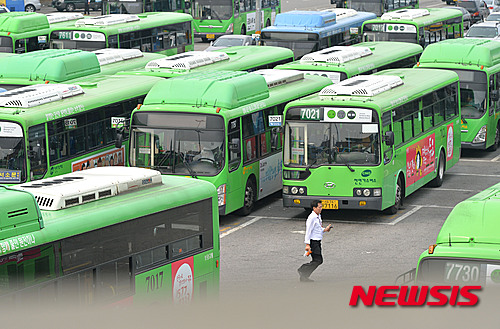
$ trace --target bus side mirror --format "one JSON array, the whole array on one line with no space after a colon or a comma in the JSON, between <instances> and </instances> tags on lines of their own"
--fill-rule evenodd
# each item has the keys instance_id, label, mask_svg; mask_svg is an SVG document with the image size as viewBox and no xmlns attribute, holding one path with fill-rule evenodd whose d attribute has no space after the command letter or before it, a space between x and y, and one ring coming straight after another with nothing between
<instances>
[{"instance_id":1,"label":"bus side mirror","mask_svg":"<svg viewBox=\"0 0 500 329\"><path fill-rule=\"evenodd\" d=\"M123 127L121 128L117 128L116 133L115 147L117 148L121 148L123 141L124 128Z\"/></svg>"},{"instance_id":2,"label":"bus side mirror","mask_svg":"<svg viewBox=\"0 0 500 329\"><path fill-rule=\"evenodd\" d=\"M492 101L496 101L495 102L499 100L499 91L497 90L492 90L490 97Z\"/></svg>"},{"instance_id":3,"label":"bus side mirror","mask_svg":"<svg viewBox=\"0 0 500 329\"><path fill-rule=\"evenodd\" d=\"M391 146L394 145L394 135L393 131L387 131L385 134L383 139L387 146Z\"/></svg>"}]
</instances>

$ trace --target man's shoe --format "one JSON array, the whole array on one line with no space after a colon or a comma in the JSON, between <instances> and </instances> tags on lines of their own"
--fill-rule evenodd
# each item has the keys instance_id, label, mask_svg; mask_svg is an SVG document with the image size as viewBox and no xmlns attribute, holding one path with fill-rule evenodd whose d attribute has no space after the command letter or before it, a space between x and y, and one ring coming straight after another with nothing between
<instances>
[{"instance_id":1,"label":"man's shoe","mask_svg":"<svg viewBox=\"0 0 500 329\"><path fill-rule=\"evenodd\" d=\"M307 277L303 276L300 277L300 282L313 282L315 281Z\"/></svg>"}]
</instances>

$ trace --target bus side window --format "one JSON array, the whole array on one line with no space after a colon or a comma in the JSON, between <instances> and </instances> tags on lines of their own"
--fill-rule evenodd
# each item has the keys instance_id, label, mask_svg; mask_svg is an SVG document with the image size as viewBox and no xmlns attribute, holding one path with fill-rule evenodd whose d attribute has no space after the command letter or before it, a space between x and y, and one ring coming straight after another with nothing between
<instances>
[{"instance_id":1,"label":"bus side window","mask_svg":"<svg viewBox=\"0 0 500 329\"><path fill-rule=\"evenodd\" d=\"M31 170L30 176L32 180L40 179L44 176L47 171L47 161L45 125L41 124L36 126L31 127L28 129L29 149L29 158L30 162Z\"/></svg>"},{"instance_id":2,"label":"bus side window","mask_svg":"<svg viewBox=\"0 0 500 329\"><path fill-rule=\"evenodd\" d=\"M448 120L457 115L458 115L458 101L457 97L458 97L457 91L458 87L457 84L452 84L454 85L449 85L443 88L446 95L445 102L445 110L446 120Z\"/></svg>"},{"instance_id":3,"label":"bus side window","mask_svg":"<svg viewBox=\"0 0 500 329\"><path fill-rule=\"evenodd\" d=\"M382 139L384 135L385 136L386 132L391 131L391 112L389 111L384 113L383 112L382 119ZM382 145L384 164L388 164L392 160L393 154L393 145L389 146L382 140L381 145L382 143Z\"/></svg>"},{"instance_id":4,"label":"bus side window","mask_svg":"<svg viewBox=\"0 0 500 329\"><path fill-rule=\"evenodd\" d=\"M241 160L241 149L240 126L240 119L236 118L229 121L228 126L228 158L229 170L230 172L235 170L239 167Z\"/></svg>"},{"instance_id":5,"label":"bus side window","mask_svg":"<svg viewBox=\"0 0 500 329\"><path fill-rule=\"evenodd\" d=\"M434 126L433 107L433 103L432 94L428 94L424 96L423 97L423 103L422 110L424 118L423 117L424 131L426 131L430 129Z\"/></svg>"},{"instance_id":6,"label":"bus side window","mask_svg":"<svg viewBox=\"0 0 500 329\"><path fill-rule=\"evenodd\" d=\"M489 109L489 115L493 115L495 112L495 102L491 96L493 91L497 89L495 81L495 76L493 75L490 76L489 89L490 100Z\"/></svg>"},{"instance_id":7,"label":"bus side window","mask_svg":"<svg viewBox=\"0 0 500 329\"><path fill-rule=\"evenodd\" d=\"M20 40L16 40L15 45L15 53L19 54L20 53L25 53L26 51L26 39L18 39Z\"/></svg>"},{"instance_id":8,"label":"bus side window","mask_svg":"<svg viewBox=\"0 0 500 329\"><path fill-rule=\"evenodd\" d=\"M500 94L500 73L498 73L495 75L496 79L496 89ZM500 100L496 102L495 107L495 111L496 113L500 112Z\"/></svg>"}]
</instances>

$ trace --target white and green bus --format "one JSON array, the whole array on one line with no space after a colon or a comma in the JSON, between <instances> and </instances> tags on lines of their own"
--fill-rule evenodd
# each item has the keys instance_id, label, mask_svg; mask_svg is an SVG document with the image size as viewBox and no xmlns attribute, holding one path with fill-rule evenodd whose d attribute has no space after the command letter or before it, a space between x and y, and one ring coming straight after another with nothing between
<instances>
[{"instance_id":1,"label":"white and green bus","mask_svg":"<svg viewBox=\"0 0 500 329\"><path fill-rule=\"evenodd\" d=\"M458 77L454 72L442 70L392 69L369 75L360 75L327 87L318 94L289 103L285 110L285 132L283 167L283 204L287 207L309 207L311 200L322 199L324 209L361 209L384 210L394 214L402 204L404 198L429 182L436 186L442 185L445 170L449 169L458 162L460 151L460 111Z\"/></svg>"},{"instance_id":2,"label":"white and green bus","mask_svg":"<svg viewBox=\"0 0 500 329\"><path fill-rule=\"evenodd\" d=\"M447 40L427 47L423 53L418 66L420 68L439 68L454 71L459 75L460 85L462 116L461 137L462 148L475 149L488 149L493 151L497 149L500 142L500 101L499 97L500 79L500 44L496 41L480 39L468 39Z\"/></svg>"},{"instance_id":3,"label":"white and green bus","mask_svg":"<svg viewBox=\"0 0 500 329\"><path fill-rule=\"evenodd\" d=\"M219 198L219 214L227 214L239 209L244 214L250 213L256 201L281 189L282 147L281 123L283 110L287 102L317 92L332 82L328 78L316 76L307 76L297 71L271 70L260 70L252 73L224 71L216 72L201 72L160 81L151 89L142 105L133 111L131 119L129 165L134 166L152 168L169 175L191 176L211 182L217 187Z\"/></svg>"},{"instance_id":4,"label":"white and green bus","mask_svg":"<svg viewBox=\"0 0 500 329\"><path fill-rule=\"evenodd\" d=\"M389 42L382 41L378 42L364 42L348 46L335 46L305 55L300 60L276 66L275 69L290 69L299 70L307 74L326 76L336 83L360 74L371 74L386 69L412 67L416 65L423 49L420 45L401 42Z\"/></svg>"}]
</instances>

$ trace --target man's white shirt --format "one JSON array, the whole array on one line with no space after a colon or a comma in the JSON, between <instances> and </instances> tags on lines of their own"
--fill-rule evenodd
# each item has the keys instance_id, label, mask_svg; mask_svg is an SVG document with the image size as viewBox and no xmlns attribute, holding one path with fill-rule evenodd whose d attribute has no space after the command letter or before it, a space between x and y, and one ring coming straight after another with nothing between
<instances>
[{"instance_id":1,"label":"man's white shirt","mask_svg":"<svg viewBox=\"0 0 500 329\"><path fill-rule=\"evenodd\" d=\"M306 228L305 241L303 241L307 244L310 244L310 240L322 240L323 234L324 234L324 230L322 226L322 222L321 215L316 214L313 210L310 215L308 217L306 221Z\"/></svg>"}]
</instances>

